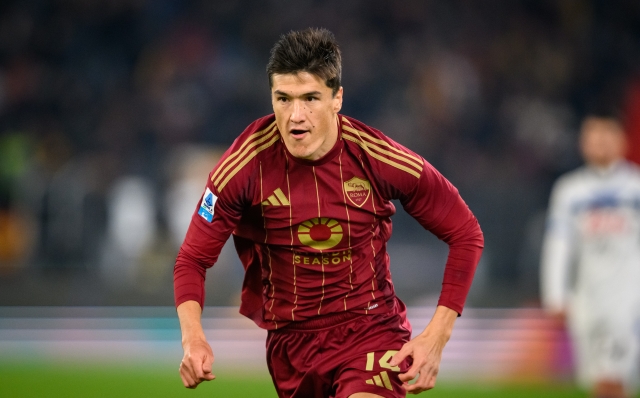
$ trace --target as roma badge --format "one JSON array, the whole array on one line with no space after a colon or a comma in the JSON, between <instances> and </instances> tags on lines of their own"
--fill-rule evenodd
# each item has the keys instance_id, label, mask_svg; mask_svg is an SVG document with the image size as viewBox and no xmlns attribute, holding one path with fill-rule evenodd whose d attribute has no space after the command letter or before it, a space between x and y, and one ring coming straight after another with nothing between
<instances>
[{"instance_id":1,"label":"as roma badge","mask_svg":"<svg viewBox=\"0 0 640 398\"><path fill-rule=\"evenodd\" d=\"M344 187L347 198L356 206L361 207L368 199L370 195L371 191L370 181L356 177L354 177L344 183Z\"/></svg>"}]
</instances>

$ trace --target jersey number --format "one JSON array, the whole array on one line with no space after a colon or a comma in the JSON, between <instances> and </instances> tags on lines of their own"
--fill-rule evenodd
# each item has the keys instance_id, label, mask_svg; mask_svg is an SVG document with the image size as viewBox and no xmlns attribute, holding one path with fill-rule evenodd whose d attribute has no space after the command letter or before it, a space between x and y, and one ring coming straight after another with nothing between
<instances>
[{"instance_id":1,"label":"jersey number","mask_svg":"<svg viewBox=\"0 0 640 398\"><path fill-rule=\"evenodd\" d=\"M388 350L378 361L380 367L384 369L388 369L395 372L399 372L400 370L399 366L392 366L389 362L392 357L399 351L395 350ZM366 369L365 370L369 371L373 370L375 357L375 352L368 352L367 355Z\"/></svg>"}]
</instances>

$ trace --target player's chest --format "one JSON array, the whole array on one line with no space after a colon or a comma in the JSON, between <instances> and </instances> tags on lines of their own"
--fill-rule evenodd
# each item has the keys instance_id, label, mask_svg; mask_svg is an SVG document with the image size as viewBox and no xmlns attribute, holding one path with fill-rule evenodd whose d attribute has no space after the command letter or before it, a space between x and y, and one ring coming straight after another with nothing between
<instances>
[{"instance_id":1,"label":"player's chest","mask_svg":"<svg viewBox=\"0 0 640 398\"><path fill-rule=\"evenodd\" d=\"M605 187L594 186L596 187L585 194L582 200L578 201L575 220L576 226L583 238L601 238L608 237L617 239L623 236L635 235L640 237L640 196L623 186Z\"/></svg>"},{"instance_id":2,"label":"player's chest","mask_svg":"<svg viewBox=\"0 0 640 398\"><path fill-rule=\"evenodd\" d=\"M390 204L379 195L374 178L366 173L359 163L346 161L337 161L317 167L305 166L263 170L260 183L256 188L254 195L255 212L259 211L268 241L291 240L296 244L318 248L324 250L349 245L347 241L367 237L381 217L388 216Z\"/></svg>"}]
</instances>

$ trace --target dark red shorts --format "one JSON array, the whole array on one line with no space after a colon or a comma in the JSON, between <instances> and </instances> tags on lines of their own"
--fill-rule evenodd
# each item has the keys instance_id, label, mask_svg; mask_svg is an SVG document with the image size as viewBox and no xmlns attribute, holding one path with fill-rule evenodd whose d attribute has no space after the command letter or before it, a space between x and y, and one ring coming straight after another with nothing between
<instances>
[{"instance_id":1,"label":"dark red shorts","mask_svg":"<svg viewBox=\"0 0 640 398\"><path fill-rule=\"evenodd\" d=\"M267 340L267 363L279 397L284 398L346 398L355 393L368 392L391 398L405 397L406 393L397 375L401 372L406 372L410 365L409 359L395 367L390 366L388 361L411 337L410 326L403 312L390 314L364 315L345 313L331 315L298 324L292 324L280 330L269 332Z\"/></svg>"}]
</instances>

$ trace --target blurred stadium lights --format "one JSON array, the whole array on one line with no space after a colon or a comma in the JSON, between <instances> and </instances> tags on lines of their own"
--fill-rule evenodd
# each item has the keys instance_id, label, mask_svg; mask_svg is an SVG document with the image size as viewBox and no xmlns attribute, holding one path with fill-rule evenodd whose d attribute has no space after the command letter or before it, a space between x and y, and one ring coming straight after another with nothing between
<instances>
[{"instance_id":1,"label":"blurred stadium lights","mask_svg":"<svg viewBox=\"0 0 640 398\"><path fill-rule=\"evenodd\" d=\"M182 355L179 326L172 307L0 307L0 349L3 361L46 361L88 363L178 363ZM445 350L440 373L441 379L507 382L533 382L566 381L571 372L570 351L564 332L537 309L479 309L469 308L458 321L451 339ZM266 332L238 313L236 307L215 307L204 309L203 326L216 357L216 366L224 369L249 368L256 372L266 372L265 347ZM433 312L432 308L411 307L408 312L415 333L425 327Z\"/></svg>"}]
</instances>

